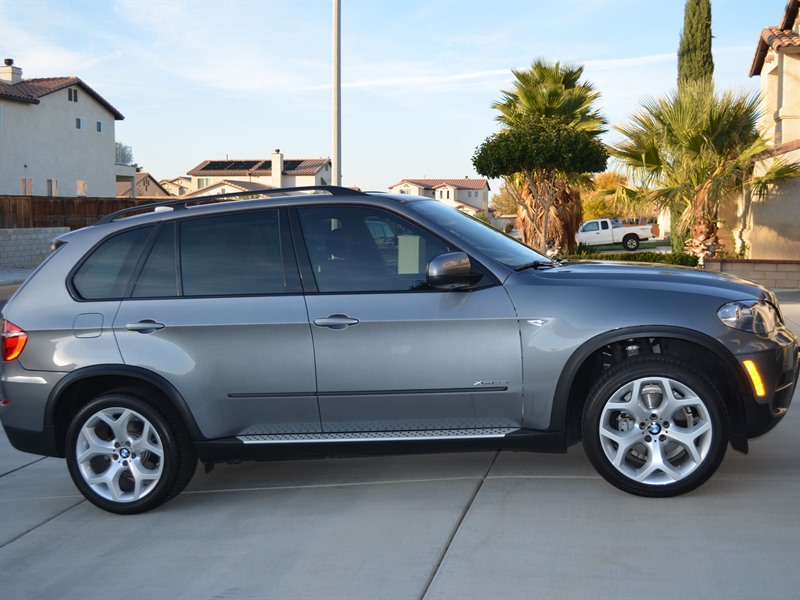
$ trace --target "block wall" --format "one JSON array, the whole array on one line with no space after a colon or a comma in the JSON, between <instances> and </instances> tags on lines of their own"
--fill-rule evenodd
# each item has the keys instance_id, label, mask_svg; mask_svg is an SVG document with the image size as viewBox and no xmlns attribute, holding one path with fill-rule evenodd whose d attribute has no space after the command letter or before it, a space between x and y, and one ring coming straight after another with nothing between
<instances>
[{"instance_id":1,"label":"block wall","mask_svg":"<svg viewBox=\"0 0 800 600\"><path fill-rule=\"evenodd\" d=\"M772 290L800 289L800 261L782 260L733 259L706 259L705 264L706 271L712 271L728 273L759 283Z\"/></svg>"},{"instance_id":2,"label":"block wall","mask_svg":"<svg viewBox=\"0 0 800 600\"><path fill-rule=\"evenodd\" d=\"M50 243L52 239L71 230L67 227L49 227L43 228L0 229L0 267L29 268L37 266L50 252Z\"/></svg>"}]
</instances>

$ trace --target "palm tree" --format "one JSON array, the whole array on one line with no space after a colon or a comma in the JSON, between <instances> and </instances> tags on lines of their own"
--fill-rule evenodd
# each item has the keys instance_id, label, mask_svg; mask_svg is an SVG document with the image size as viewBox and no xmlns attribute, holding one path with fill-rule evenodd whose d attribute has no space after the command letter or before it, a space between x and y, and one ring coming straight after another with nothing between
<instances>
[{"instance_id":1,"label":"palm tree","mask_svg":"<svg viewBox=\"0 0 800 600\"><path fill-rule=\"evenodd\" d=\"M607 122L593 106L599 95L590 82L580 82L583 72L583 66L561 65L560 61L551 64L537 58L528 70L512 70L515 80L512 90L502 91L502 98L491 106L501 113L496 117L507 129L519 124L527 117L557 118L569 126L597 137L605 131L604 126ZM539 211L531 211L532 194L527 185L521 185L515 190L510 190L522 209L518 213L518 229L522 232L524 241L534 247L542 247L547 241L567 252L575 249L575 233L581 220L580 194L576 188L570 187L551 205L547 220ZM548 222L547 231L543 233L543 222L534 224L530 220L535 212L537 221ZM540 235L545 235L545 240L536 239Z\"/></svg>"},{"instance_id":2,"label":"palm tree","mask_svg":"<svg viewBox=\"0 0 800 600\"><path fill-rule=\"evenodd\" d=\"M584 70L583 66L561 65L559 61L551 64L545 62L541 59L536 59L528 71L512 70L515 80L513 89L509 91L502 91L503 99L491 105L500 112L496 119L507 126L511 126L526 116L557 117L567 121L571 126L594 135L599 135L605 132L604 126L607 121L591 105L601 96L590 82L579 82Z\"/></svg>"},{"instance_id":3,"label":"palm tree","mask_svg":"<svg viewBox=\"0 0 800 600\"><path fill-rule=\"evenodd\" d=\"M680 210L680 225L692 232L686 247L690 253L705 257L712 256L720 246L718 232L720 203L727 197L748 188L758 196L765 196L770 184L800 176L800 166L776 159L759 177L754 176L753 163L769 151L769 143L755 128L759 117L759 97L757 93L749 95L727 92L717 95L712 84L704 82L693 82L661 99L647 99L642 104L642 110L633 116L630 123L615 128L625 138L610 149L610 154L627 166L629 174L639 186L620 188L620 194L636 197Z\"/></svg>"}]
</instances>

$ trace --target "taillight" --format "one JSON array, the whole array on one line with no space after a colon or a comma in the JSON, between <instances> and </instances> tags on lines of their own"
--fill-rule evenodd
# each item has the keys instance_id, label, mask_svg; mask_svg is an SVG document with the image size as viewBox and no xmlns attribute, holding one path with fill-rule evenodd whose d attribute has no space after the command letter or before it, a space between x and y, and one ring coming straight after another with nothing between
<instances>
[{"instance_id":1,"label":"taillight","mask_svg":"<svg viewBox=\"0 0 800 600\"><path fill-rule=\"evenodd\" d=\"M23 350L27 341L27 333L19 327L8 321L3 321L2 344L4 361L11 361L17 358Z\"/></svg>"}]
</instances>

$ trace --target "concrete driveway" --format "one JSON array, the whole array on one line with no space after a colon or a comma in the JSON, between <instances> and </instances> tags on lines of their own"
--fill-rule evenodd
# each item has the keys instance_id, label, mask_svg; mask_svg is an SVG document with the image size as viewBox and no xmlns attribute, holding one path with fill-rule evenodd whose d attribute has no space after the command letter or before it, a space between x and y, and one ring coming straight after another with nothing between
<instances>
[{"instance_id":1,"label":"concrete driveway","mask_svg":"<svg viewBox=\"0 0 800 600\"><path fill-rule=\"evenodd\" d=\"M70 481L64 461L18 453L0 436L0 595L4 598L189 598L459 598L721 598L799 598L800 515L797 508L800 495L800 410L796 405L776 430L752 442L748 457L730 450L716 476L690 495L666 500L641 499L619 492L594 474L579 445L564 456L505 452L256 463L220 466L207 476L200 469L187 491L155 512L129 517L112 516L83 501ZM787 316L800 325L800 292L785 295Z\"/></svg>"}]
</instances>

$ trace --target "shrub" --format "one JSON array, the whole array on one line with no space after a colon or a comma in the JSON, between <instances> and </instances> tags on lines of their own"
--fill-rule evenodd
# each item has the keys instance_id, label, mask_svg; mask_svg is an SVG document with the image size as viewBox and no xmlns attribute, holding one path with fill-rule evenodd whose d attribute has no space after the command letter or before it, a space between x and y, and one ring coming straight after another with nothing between
<instances>
[{"instance_id":1,"label":"shrub","mask_svg":"<svg viewBox=\"0 0 800 600\"><path fill-rule=\"evenodd\" d=\"M699 257L681 253L632 252L602 254L602 256L594 252L582 252L578 253L560 256L560 258L571 260L586 260L619 261L657 263L683 266L696 267L698 262Z\"/></svg>"}]
</instances>

